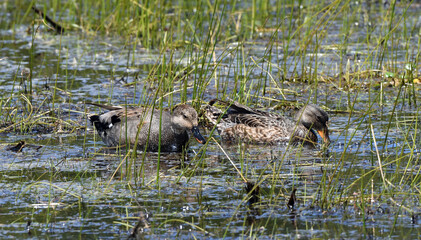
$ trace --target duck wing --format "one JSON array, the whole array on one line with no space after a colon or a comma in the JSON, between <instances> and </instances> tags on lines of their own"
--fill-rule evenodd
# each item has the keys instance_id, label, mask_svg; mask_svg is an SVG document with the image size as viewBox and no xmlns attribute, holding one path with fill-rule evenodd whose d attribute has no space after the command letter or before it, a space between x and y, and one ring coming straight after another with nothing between
<instances>
[{"instance_id":1,"label":"duck wing","mask_svg":"<svg viewBox=\"0 0 421 240\"><path fill-rule=\"evenodd\" d=\"M247 114L255 114L259 112L261 112L260 111L253 109L247 106L241 104L236 101L232 100L229 102L218 99L214 99L209 102L209 105L213 106L217 102L223 105L228 107L226 114L242 114L240 113Z\"/></svg>"},{"instance_id":2,"label":"duck wing","mask_svg":"<svg viewBox=\"0 0 421 240\"><path fill-rule=\"evenodd\" d=\"M243 124L250 127L269 127L267 128L276 127L284 127L291 122L290 120L282 116L278 115L274 116L274 114L269 115L271 116L266 115L252 114L236 114L234 115L230 115L232 121L236 122L238 124Z\"/></svg>"},{"instance_id":3,"label":"duck wing","mask_svg":"<svg viewBox=\"0 0 421 240\"><path fill-rule=\"evenodd\" d=\"M249 107L232 100L229 102L217 99L214 99L209 102L209 105L213 105L217 102L229 107L226 113L222 118L227 119L232 122L238 124L243 124L250 127L285 127L293 122L291 120L283 116L276 114L255 109Z\"/></svg>"}]
</instances>

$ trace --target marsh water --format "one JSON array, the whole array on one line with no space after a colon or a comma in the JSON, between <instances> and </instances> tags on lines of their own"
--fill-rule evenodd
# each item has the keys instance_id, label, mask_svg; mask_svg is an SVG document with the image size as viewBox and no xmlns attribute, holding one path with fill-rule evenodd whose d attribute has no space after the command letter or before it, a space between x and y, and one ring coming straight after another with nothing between
<instances>
[{"instance_id":1,"label":"marsh water","mask_svg":"<svg viewBox=\"0 0 421 240\"><path fill-rule=\"evenodd\" d=\"M399 14L407 10L408 21L398 23L398 27L413 29L407 43L395 43L390 56L384 56L383 64L364 62L378 45L362 45L360 39L366 38L365 14L353 16L351 26L354 30L348 41L346 53L334 46L344 39L340 32L345 16L332 23L326 32L330 36L317 52L305 52L298 58L286 53L285 46L276 44L267 49L272 33L262 31L255 41L244 43L221 43L209 59L215 70L203 75L193 69L191 63L200 60L200 54L185 55L183 50L160 51L146 48L117 36L93 35L77 31L54 34L43 25L8 24L3 20L0 31L0 89L2 106L0 140L0 239L7 239L105 239L129 237L155 239L210 239L217 238L300 239L319 238L342 239L416 239L421 237L419 154L419 81L395 85L401 75L419 76L420 3L414 2L408 10L405 4L395 6ZM202 101L193 103L197 109L215 97L247 97L249 106L293 116L295 103L316 103L328 111L330 118L329 127L332 144L327 149L279 144L269 146L241 143L229 145L221 141L216 131L212 137L208 124L201 118L201 133L211 140L204 146L192 140L186 154L149 153L105 150L105 146L87 120L87 115L104 111L84 102L99 102L117 105L162 103L163 107L171 107L180 102L184 93L188 101L200 93ZM173 83L160 98L150 97L160 90L161 73L150 74L166 61L174 61L179 68L173 72L183 76ZM248 180L259 187L258 201L252 203L244 182L232 165L231 160ZM298 77L315 70L327 80L318 82ZM206 89L198 94L195 84L202 82L200 78L208 79ZM378 74L353 77L352 72L368 70ZM296 188L296 201L291 209L287 203ZM288 49L294 49L302 39L292 38ZM372 28L374 36L384 28L381 22ZM389 62L393 62L396 76L389 75ZM26 145L19 151L12 147L24 140ZM374 10L370 15L373 22L380 21ZM377 7L388 10L384 3L377 3ZM3 5L2 19L9 14ZM276 66L287 65L286 72Z\"/></svg>"}]
</instances>

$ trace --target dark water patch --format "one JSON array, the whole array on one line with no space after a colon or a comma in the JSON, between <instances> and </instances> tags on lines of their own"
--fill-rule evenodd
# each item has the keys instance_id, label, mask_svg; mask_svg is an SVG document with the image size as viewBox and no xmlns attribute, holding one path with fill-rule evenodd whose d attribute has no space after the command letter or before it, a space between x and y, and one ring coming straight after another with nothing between
<instances>
[{"instance_id":1,"label":"dark water patch","mask_svg":"<svg viewBox=\"0 0 421 240\"><path fill-rule=\"evenodd\" d=\"M253 26L237 33L230 19L220 30L239 42L216 39L216 48L212 56L206 54L202 46L191 45L184 39L180 48L146 50L136 38L96 35L71 29L61 36L52 34L42 25L34 36L27 25L10 24L8 19L23 16L24 12L12 13L10 4L2 5L11 11L0 11L0 40L1 104L0 129L26 120L0 135L0 238L127 238L139 220L139 212L143 212L149 226L137 235L141 238L237 238L242 236L260 238L416 238L420 236L419 179L419 112L417 92L420 86L409 81L409 76L419 77L419 69L410 70L407 66L416 62L419 3L413 3L403 21L398 22L406 7L403 1L396 3L396 18L390 18L390 2L355 1L327 25L317 25L325 12L314 13L317 4L300 6L287 3L281 9L295 19L262 17L260 7ZM284 145L265 146L241 144L227 145L214 135L223 150L211 140L202 156L202 145L192 142L186 156L138 152L135 158L126 151L108 151L86 120L86 115L101 111L84 105L85 101L115 104L162 103L164 107L191 100L198 105L211 99L226 96L246 102L249 106L293 116L297 103L317 103L329 112L331 144L325 153L319 146L313 149ZM233 165L248 179L259 187L259 199L250 207L242 178ZM231 17L240 23L253 8L247 3L237 3L237 7L246 6L248 10L237 12ZM21 152L8 151L6 147L24 140L26 145ZM287 207L293 189L297 189L293 209ZM175 6L169 13L174 16L185 11ZM56 13L72 23L67 11ZM179 21L195 29L196 21ZM280 14L272 8L267 11L268 16ZM29 118L44 114L52 118ZM207 34L202 34L196 44L200 44ZM250 40L241 40L244 34L250 35ZM29 105L37 111L30 115ZM334 16L338 12L331 12L324 16ZM291 27L293 34L281 26ZM227 10L236 9L228 3ZM391 25L394 32L387 32ZM35 47L31 52L32 39Z\"/></svg>"}]
</instances>

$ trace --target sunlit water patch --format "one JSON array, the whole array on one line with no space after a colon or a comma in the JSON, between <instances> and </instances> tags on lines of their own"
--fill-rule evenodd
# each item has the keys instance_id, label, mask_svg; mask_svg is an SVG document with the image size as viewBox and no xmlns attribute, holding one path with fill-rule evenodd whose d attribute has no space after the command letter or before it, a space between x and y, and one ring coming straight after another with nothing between
<instances>
[{"instance_id":1,"label":"sunlit water patch","mask_svg":"<svg viewBox=\"0 0 421 240\"><path fill-rule=\"evenodd\" d=\"M292 36L284 32L272 35L279 23L269 22L274 27L257 33L258 38L250 42L218 43L212 56L203 54L196 45L192 51L147 49L122 37L91 35L75 31L61 35L50 34L42 25L34 35L33 28L19 24L0 30L1 115L0 150L0 238L125 238L132 234L140 238L178 238L183 239L254 237L261 239L306 238L419 238L421 223L419 200L420 170L418 85L406 82L401 89L396 83L412 74L419 77L419 70L407 64L416 62L417 40L416 31L403 31L404 27L415 30L419 23L417 15L400 22L396 31L414 35L390 49L381 43L385 26L374 24L379 18L376 8L385 8L379 1L372 5L367 2L361 12L351 13L348 21L341 18L332 22L326 33L320 29L319 34L328 34L318 51L297 50L306 39L293 37L287 42L282 41ZM87 115L105 111L84 104L89 101L116 104L146 104L159 103L168 108L183 100L200 99L195 108L214 97L236 96L253 107L292 116L295 103L315 102L329 111L331 144L326 150L319 145L313 148L283 144L266 145L226 144L215 134L205 147L191 140L189 151L184 154L147 154L108 150L87 120ZM394 53L383 57L384 69L378 60L370 64L364 62L373 54L381 54L381 48ZM294 19L304 32L311 29L312 24L299 25L312 19ZM316 70L326 81L316 83L309 73ZM352 77L352 72L371 70L377 74ZM259 189L257 196L249 193L245 181ZM342 20L349 23L350 35L343 33ZM292 207L287 205L295 188L296 198ZM419 4L407 10L412 14L419 12ZM274 36L276 40L268 51L268 40ZM393 68L400 69L393 77L388 70ZM22 140L25 144L22 149L13 148ZM210 132L202 126L201 130L208 139ZM176 63L177 68L167 71L171 63ZM346 40L345 49L338 45ZM168 82L168 76L174 76L173 82ZM350 5L356 9L358 1ZM406 9L399 7L397 14Z\"/></svg>"}]
</instances>

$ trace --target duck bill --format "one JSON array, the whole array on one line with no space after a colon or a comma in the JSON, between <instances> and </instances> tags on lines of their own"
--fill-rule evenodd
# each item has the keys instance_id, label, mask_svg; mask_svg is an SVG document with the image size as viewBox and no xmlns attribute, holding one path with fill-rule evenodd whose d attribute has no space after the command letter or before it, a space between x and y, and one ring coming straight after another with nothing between
<instances>
[{"instance_id":1,"label":"duck bill","mask_svg":"<svg viewBox=\"0 0 421 240\"><path fill-rule=\"evenodd\" d=\"M322 129L324 130L319 130L317 131L318 133L322 138L325 144L328 145L330 144L330 140L329 135L327 128Z\"/></svg>"},{"instance_id":2,"label":"duck bill","mask_svg":"<svg viewBox=\"0 0 421 240\"><path fill-rule=\"evenodd\" d=\"M193 135L198 142L202 144L206 143L206 140L205 139L201 134L198 127L196 126L194 126L191 130L193 134Z\"/></svg>"}]
</instances>

